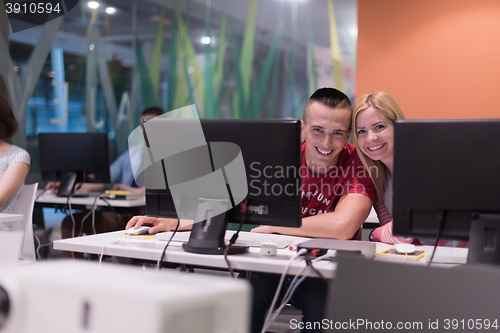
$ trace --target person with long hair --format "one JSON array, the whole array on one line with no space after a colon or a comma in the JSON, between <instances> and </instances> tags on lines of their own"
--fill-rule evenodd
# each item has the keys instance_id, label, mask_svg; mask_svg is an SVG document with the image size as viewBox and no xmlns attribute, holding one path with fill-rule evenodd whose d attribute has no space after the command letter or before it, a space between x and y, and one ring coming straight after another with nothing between
<instances>
[{"instance_id":1,"label":"person with long hair","mask_svg":"<svg viewBox=\"0 0 500 333\"><path fill-rule=\"evenodd\" d=\"M6 140L14 135L17 130L17 122L9 103L5 97L0 96L0 213L11 213L23 187L25 179L29 171L30 163L30 157L27 151L6 141ZM13 223L0 223L0 231L10 231Z\"/></svg>"},{"instance_id":2,"label":"person with long hair","mask_svg":"<svg viewBox=\"0 0 500 333\"><path fill-rule=\"evenodd\" d=\"M385 92L376 92L371 94L367 94L358 99L354 106L352 121L352 126L354 130L354 143L361 161L368 171L376 189L377 195L374 205L381 226L372 230L370 240L389 244L402 243L413 243L417 245L430 245L434 242L430 240L395 237L392 232L393 228L392 207L393 187L392 182L394 155L394 121L406 118L394 99ZM438 242L438 246L454 246L463 247L467 246L467 242L442 240Z\"/></svg>"}]
</instances>

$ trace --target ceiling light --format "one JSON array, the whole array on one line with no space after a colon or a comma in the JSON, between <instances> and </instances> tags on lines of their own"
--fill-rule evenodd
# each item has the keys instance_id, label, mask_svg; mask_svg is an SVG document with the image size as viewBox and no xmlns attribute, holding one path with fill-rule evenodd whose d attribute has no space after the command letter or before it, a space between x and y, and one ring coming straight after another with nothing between
<instances>
[{"instance_id":1,"label":"ceiling light","mask_svg":"<svg viewBox=\"0 0 500 333\"><path fill-rule=\"evenodd\" d=\"M88 7L92 9L97 9L99 7L99 3L95 1L92 1L88 2Z\"/></svg>"},{"instance_id":2,"label":"ceiling light","mask_svg":"<svg viewBox=\"0 0 500 333\"><path fill-rule=\"evenodd\" d=\"M203 36L205 37L202 37L201 42L206 45L210 44L211 40L211 38L207 36Z\"/></svg>"},{"instance_id":3,"label":"ceiling light","mask_svg":"<svg viewBox=\"0 0 500 333\"><path fill-rule=\"evenodd\" d=\"M117 10L113 7L107 7L105 11L107 14L114 14L116 11Z\"/></svg>"}]
</instances>

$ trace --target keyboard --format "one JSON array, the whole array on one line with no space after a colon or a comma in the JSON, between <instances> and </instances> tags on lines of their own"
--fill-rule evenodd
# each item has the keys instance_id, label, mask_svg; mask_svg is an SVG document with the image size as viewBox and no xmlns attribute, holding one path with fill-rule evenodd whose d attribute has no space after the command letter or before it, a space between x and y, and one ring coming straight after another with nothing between
<instances>
[{"instance_id":1,"label":"keyboard","mask_svg":"<svg viewBox=\"0 0 500 333\"><path fill-rule=\"evenodd\" d=\"M285 248L293 244L293 239L292 237L275 234L265 234L245 232L241 232L235 245L242 245L254 247L260 247L262 242L272 242L276 243L277 248ZM190 232L177 232L172 241L179 242L186 242L189 240ZM156 234L156 237L158 240L167 241L171 238L172 232L164 232ZM227 243L235 232L236 231L227 231L225 237Z\"/></svg>"}]
</instances>

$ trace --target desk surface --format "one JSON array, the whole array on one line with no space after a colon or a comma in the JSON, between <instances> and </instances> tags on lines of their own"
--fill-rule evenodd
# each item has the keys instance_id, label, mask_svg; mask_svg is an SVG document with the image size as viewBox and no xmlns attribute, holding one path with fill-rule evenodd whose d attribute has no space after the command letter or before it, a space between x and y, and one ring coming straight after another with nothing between
<instances>
[{"instance_id":1,"label":"desk surface","mask_svg":"<svg viewBox=\"0 0 500 333\"><path fill-rule=\"evenodd\" d=\"M53 249L69 251L109 255L119 257L158 261L166 242L154 239L146 240L126 239L117 237L120 232L110 232L101 234L55 241ZM229 260L235 270L241 270L276 273L282 273L287 265L290 258L295 252L287 249L279 249L275 257L261 256L259 247L251 247L249 253L229 256ZM202 266L223 269L227 269L227 265L222 255L206 255L191 253L184 251L179 242L172 242L169 246L164 257L164 261L168 262ZM467 249L445 248L440 247L438 257L444 258L439 265L449 266L446 262L446 257L455 256L458 260L449 262L453 264L462 263L467 254ZM326 261L316 262L315 266L326 278L333 278L335 274L336 262ZM295 274L306 265L303 260L290 264L289 274ZM432 251L427 251L426 257L418 261L409 261L408 264L426 265ZM379 252L391 246L387 244L376 243L376 251ZM295 245L309 238L293 237ZM308 268L304 271L307 276L318 276ZM422 247L430 249L432 247Z\"/></svg>"},{"instance_id":2,"label":"desk surface","mask_svg":"<svg viewBox=\"0 0 500 333\"><path fill-rule=\"evenodd\" d=\"M54 193L50 192L46 192L40 195L40 194L43 191L38 189L36 203L51 204L67 204L67 197L57 197ZM110 205L114 207L136 207L145 206L145 196L139 199L125 200L107 199ZM94 202L95 196L91 196L87 197L73 197L70 199L72 205L78 205L93 206ZM101 199L97 199L97 206L108 206L107 202Z\"/></svg>"},{"instance_id":3,"label":"desk surface","mask_svg":"<svg viewBox=\"0 0 500 333\"><path fill-rule=\"evenodd\" d=\"M21 214L8 214L0 213L0 223L9 222L18 222L23 220L23 215Z\"/></svg>"},{"instance_id":4,"label":"desk surface","mask_svg":"<svg viewBox=\"0 0 500 333\"><path fill-rule=\"evenodd\" d=\"M119 231L101 234L54 241L54 249L61 250L99 254L138 259L158 261L166 242L153 239L149 240L141 240L118 238ZM287 265L290 258L295 252L285 249L279 249L276 257L268 257L260 255L260 248L250 247L250 253L228 256L234 270L240 270L277 273L282 273ZM164 262L178 263L223 269L227 269L227 265L222 255L207 255L190 253L183 250L180 242L172 242L166 252L164 258ZM315 267L328 278L333 278L335 270L336 263L329 261L316 262ZM289 274L295 274L306 265L303 260L290 264ZM311 269L306 267L305 274L309 276L317 276ZM308 238L294 237L294 242L298 243Z\"/></svg>"}]
</instances>

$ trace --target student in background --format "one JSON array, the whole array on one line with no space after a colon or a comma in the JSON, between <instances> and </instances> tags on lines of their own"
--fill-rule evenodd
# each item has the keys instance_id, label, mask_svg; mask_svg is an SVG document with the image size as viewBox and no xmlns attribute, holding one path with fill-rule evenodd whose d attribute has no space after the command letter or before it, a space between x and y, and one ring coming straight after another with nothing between
<instances>
[{"instance_id":1,"label":"student in background","mask_svg":"<svg viewBox=\"0 0 500 333\"><path fill-rule=\"evenodd\" d=\"M392 202L393 192L392 178L393 174L394 148L394 122L398 119L405 119L404 115L395 100L385 92L375 92L361 97L355 104L353 113L352 126L354 130L354 141L361 161L370 174L377 192L377 199L374 204L381 226L373 230L370 235L370 240L389 244L402 243L413 243L417 245L431 245L433 241L429 240L397 237L393 236ZM468 242L451 241L443 240L438 243L439 246L452 246L465 247Z\"/></svg>"},{"instance_id":2,"label":"student in background","mask_svg":"<svg viewBox=\"0 0 500 333\"><path fill-rule=\"evenodd\" d=\"M90 216L86 219L82 226L82 219L87 215L88 211L73 213L74 222L70 215L63 220L61 228L61 235L63 239L75 237L81 232L87 234L101 233L120 230L124 229L127 223L135 214L128 212L96 211L94 226L92 223L92 217ZM145 193L145 189L136 184L131 163L131 159L142 158L142 153L136 154L130 149L122 153L110 166L111 185L110 189L117 190ZM164 114L163 110L157 107L150 107L142 112L140 119L141 124L157 116ZM80 187L79 191L83 192L96 191L103 191L108 188L108 184L95 184L85 183ZM49 182L46 186L46 189L51 189L56 193L60 183ZM68 257L72 256L71 252L64 252L63 256ZM82 255L75 252L74 257Z\"/></svg>"},{"instance_id":3,"label":"student in background","mask_svg":"<svg viewBox=\"0 0 500 333\"><path fill-rule=\"evenodd\" d=\"M12 213L15 204L23 187L24 181L29 171L30 163L30 155L23 149L4 141L11 137L17 130L17 122L10 106L6 98L0 95L0 213ZM13 223L0 223L0 231L10 231Z\"/></svg>"}]
</instances>

